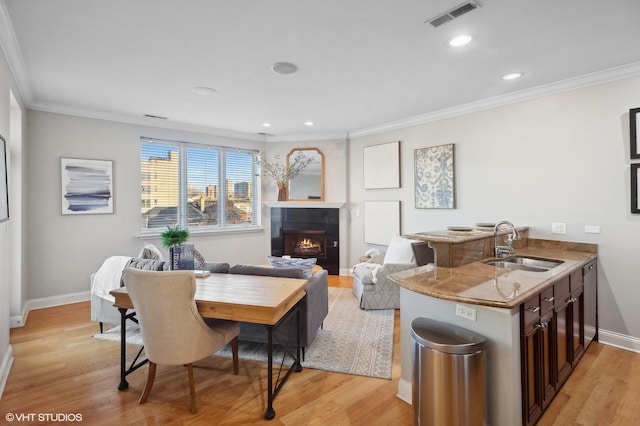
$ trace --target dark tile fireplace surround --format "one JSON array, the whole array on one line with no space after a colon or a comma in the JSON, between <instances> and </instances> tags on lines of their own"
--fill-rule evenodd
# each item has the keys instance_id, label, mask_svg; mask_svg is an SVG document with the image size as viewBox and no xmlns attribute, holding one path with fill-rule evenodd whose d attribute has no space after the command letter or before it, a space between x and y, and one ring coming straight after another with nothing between
<instances>
[{"instance_id":1,"label":"dark tile fireplace surround","mask_svg":"<svg viewBox=\"0 0 640 426\"><path fill-rule=\"evenodd\" d=\"M317 258L317 264L326 269L330 275L339 275L339 208L277 208L271 207L271 256L278 256L288 255L294 258Z\"/></svg>"}]
</instances>

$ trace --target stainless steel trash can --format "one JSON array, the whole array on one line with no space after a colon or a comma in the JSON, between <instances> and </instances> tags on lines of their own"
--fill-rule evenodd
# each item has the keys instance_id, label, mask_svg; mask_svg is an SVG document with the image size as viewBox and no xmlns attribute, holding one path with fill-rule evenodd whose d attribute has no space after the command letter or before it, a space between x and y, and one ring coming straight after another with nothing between
<instances>
[{"instance_id":1,"label":"stainless steel trash can","mask_svg":"<svg viewBox=\"0 0 640 426\"><path fill-rule=\"evenodd\" d=\"M414 424L426 426L455 425L485 425L486 409L485 382L486 346L486 339L478 334L453 325L425 318L416 318L411 323L413 342L413 363L412 404L414 408Z\"/></svg>"}]
</instances>

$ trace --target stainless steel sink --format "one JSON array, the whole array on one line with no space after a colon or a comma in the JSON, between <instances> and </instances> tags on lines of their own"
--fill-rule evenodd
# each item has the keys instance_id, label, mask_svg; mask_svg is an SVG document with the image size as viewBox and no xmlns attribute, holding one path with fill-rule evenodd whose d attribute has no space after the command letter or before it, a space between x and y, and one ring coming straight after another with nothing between
<instances>
[{"instance_id":1,"label":"stainless steel sink","mask_svg":"<svg viewBox=\"0 0 640 426\"><path fill-rule=\"evenodd\" d=\"M524 256L511 256L500 259L492 259L482 262L486 264L497 267L515 270L522 270L534 272L545 272L565 262L559 260Z\"/></svg>"}]
</instances>

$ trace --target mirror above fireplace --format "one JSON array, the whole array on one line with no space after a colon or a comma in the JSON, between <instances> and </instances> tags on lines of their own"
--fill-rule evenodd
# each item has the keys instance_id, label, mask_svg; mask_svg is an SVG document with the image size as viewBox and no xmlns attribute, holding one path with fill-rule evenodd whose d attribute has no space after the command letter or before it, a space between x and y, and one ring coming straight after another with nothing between
<instances>
[{"instance_id":1,"label":"mirror above fireplace","mask_svg":"<svg viewBox=\"0 0 640 426\"><path fill-rule=\"evenodd\" d=\"M294 158L301 153L306 157L312 159L308 166L304 169L303 174L294 178L289 181L288 194L289 201L324 201L324 155L318 148L295 148L286 156L287 168Z\"/></svg>"}]
</instances>

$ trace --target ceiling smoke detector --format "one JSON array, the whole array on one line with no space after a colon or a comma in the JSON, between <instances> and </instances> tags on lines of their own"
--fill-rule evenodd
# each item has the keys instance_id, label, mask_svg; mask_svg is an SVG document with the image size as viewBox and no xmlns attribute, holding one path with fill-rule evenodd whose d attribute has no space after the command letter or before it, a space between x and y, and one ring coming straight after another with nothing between
<instances>
[{"instance_id":1,"label":"ceiling smoke detector","mask_svg":"<svg viewBox=\"0 0 640 426\"><path fill-rule=\"evenodd\" d=\"M476 0L470 0L448 11L426 21L435 28L440 26L471 11L476 9L481 6Z\"/></svg>"},{"instance_id":2,"label":"ceiling smoke detector","mask_svg":"<svg viewBox=\"0 0 640 426\"><path fill-rule=\"evenodd\" d=\"M278 62L273 64L271 68L275 73L284 74L286 75L295 73L298 69L296 65L292 63L286 62Z\"/></svg>"}]
</instances>

